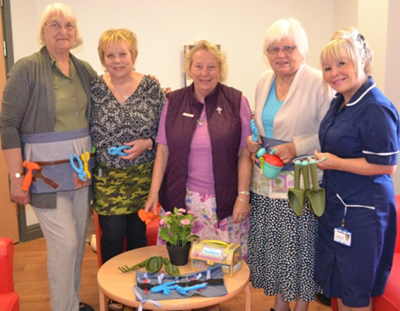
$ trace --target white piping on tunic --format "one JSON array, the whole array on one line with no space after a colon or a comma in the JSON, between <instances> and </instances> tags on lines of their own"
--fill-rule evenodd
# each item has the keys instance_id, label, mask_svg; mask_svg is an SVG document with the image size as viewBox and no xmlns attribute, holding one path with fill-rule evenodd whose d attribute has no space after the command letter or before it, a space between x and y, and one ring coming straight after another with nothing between
<instances>
[{"instance_id":1,"label":"white piping on tunic","mask_svg":"<svg viewBox=\"0 0 400 311\"><path fill-rule=\"evenodd\" d=\"M345 208L350 207L358 207L365 208L373 210L375 210L375 207L374 206L358 205L349 205L345 204L341 197L340 198L339 194L336 194L336 195L342 203L343 204Z\"/></svg>"},{"instance_id":2,"label":"white piping on tunic","mask_svg":"<svg viewBox=\"0 0 400 311\"><path fill-rule=\"evenodd\" d=\"M347 103L346 106L352 106L358 103L369 91L375 87L375 84L374 84L368 88L355 102L351 103Z\"/></svg>"},{"instance_id":3,"label":"white piping on tunic","mask_svg":"<svg viewBox=\"0 0 400 311\"><path fill-rule=\"evenodd\" d=\"M394 154L398 154L399 152L400 151L391 152L377 153L369 151L363 150L362 153L367 154L382 156L389 156Z\"/></svg>"}]
</instances>

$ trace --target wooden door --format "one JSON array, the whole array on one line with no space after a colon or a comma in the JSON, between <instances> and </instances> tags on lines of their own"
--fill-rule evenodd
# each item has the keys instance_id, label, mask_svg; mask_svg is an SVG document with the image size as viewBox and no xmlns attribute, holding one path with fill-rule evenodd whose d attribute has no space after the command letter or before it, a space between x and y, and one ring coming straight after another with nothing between
<instances>
[{"instance_id":1,"label":"wooden door","mask_svg":"<svg viewBox=\"0 0 400 311\"><path fill-rule=\"evenodd\" d=\"M10 237L14 242L14 243L19 242L18 219L17 218L18 209L17 204L11 203L10 199L8 177L8 171L2 154L0 151L0 236ZM0 101L2 100L2 96L4 87L6 80L6 72L5 63L4 52L3 48L0 48ZM2 14L0 14L0 37L2 43L3 41L3 31ZM0 108L1 111L1 105ZM0 140L1 143L1 137Z\"/></svg>"}]
</instances>

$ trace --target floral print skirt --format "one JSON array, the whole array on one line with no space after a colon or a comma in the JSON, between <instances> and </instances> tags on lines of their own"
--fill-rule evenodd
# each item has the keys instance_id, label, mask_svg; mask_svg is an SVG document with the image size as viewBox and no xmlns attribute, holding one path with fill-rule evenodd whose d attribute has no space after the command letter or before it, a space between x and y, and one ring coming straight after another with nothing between
<instances>
[{"instance_id":1,"label":"floral print skirt","mask_svg":"<svg viewBox=\"0 0 400 311\"><path fill-rule=\"evenodd\" d=\"M211 194L204 194L188 190L187 189L186 200L186 210L198 218L194 221L194 226L192 229L192 233L199 236L200 239L219 240L228 243L234 243L241 244L242 250L242 256L243 260L247 261L247 248L249 224L249 217L245 220L237 224L233 224L233 219L232 215L220 221L219 222L216 213L216 204L215 195ZM165 242L158 235L158 244L165 244ZM161 216L164 216L164 210L161 209Z\"/></svg>"}]
</instances>

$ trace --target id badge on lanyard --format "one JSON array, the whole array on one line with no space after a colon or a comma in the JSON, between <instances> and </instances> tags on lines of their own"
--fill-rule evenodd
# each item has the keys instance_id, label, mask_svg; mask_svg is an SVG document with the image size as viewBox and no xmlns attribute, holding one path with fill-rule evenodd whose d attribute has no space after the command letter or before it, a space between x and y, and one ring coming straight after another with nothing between
<instances>
[{"instance_id":1,"label":"id badge on lanyard","mask_svg":"<svg viewBox=\"0 0 400 311\"><path fill-rule=\"evenodd\" d=\"M342 223L340 227L336 227L334 230L334 241L336 242L347 246L350 247L352 242L352 233L346 229L345 228L345 218L347 214L347 208L348 208L346 204L344 204L344 214L342 219ZM342 203L344 203L343 200Z\"/></svg>"}]
</instances>

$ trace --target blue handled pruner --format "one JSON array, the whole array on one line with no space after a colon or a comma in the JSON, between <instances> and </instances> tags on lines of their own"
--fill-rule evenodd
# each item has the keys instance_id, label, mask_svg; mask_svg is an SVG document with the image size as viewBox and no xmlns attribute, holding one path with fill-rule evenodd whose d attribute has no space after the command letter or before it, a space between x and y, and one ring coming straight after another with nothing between
<instances>
[{"instance_id":1,"label":"blue handled pruner","mask_svg":"<svg viewBox=\"0 0 400 311\"><path fill-rule=\"evenodd\" d=\"M130 146L122 145L123 146L115 147L116 146L111 147L108 149L108 153L111 155L112 155L126 156L129 155L122 151L125 149L131 149L131 147Z\"/></svg>"},{"instance_id":2,"label":"blue handled pruner","mask_svg":"<svg viewBox=\"0 0 400 311\"><path fill-rule=\"evenodd\" d=\"M73 169L78 175L79 179L82 181L86 181L87 179L87 175L85 171L84 172L84 168L82 160L75 154L73 154L70 158L70 162ZM75 163L75 159L78 164L78 167Z\"/></svg>"}]
</instances>

